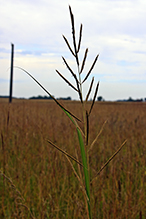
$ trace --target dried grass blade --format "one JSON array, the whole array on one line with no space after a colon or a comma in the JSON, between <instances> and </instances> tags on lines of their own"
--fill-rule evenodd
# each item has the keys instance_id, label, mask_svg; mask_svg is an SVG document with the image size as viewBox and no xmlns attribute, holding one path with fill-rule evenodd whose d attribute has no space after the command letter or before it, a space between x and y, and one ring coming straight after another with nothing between
<instances>
[{"instance_id":1,"label":"dried grass blade","mask_svg":"<svg viewBox=\"0 0 146 219\"><path fill-rule=\"evenodd\" d=\"M70 160L67 155L65 155L73 170L73 171L79 182L83 191L83 193L85 196L86 200L88 200L88 199L85 188L81 180L74 167L73 166L72 162Z\"/></svg>"},{"instance_id":2,"label":"dried grass blade","mask_svg":"<svg viewBox=\"0 0 146 219\"><path fill-rule=\"evenodd\" d=\"M55 71L64 79L67 84L68 82L68 85L72 87L72 88L78 92L78 91L66 78L57 70Z\"/></svg>"},{"instance_id":3,"label":"dried grass blade","mask_svg":"<svg viewBox=\"0 0 146 219\"><path fill-rule=\"evenodd\" d=\"M18 203L17 204L26 208L29 212L32 219L37 219L32 215L32 211L31 213L32 210L29 208L28 207L26 204Z\"/></svg>"},{"instance_id":4,"label":"dried grass blade","mask_svg":"<svg viewBox=\"0 0 146 219\"><path fill-rule=\"evenodd\" d=\"M97 173L95 178L90 182L92 183L96 178L97 180L97 177L106 166L108 165L110 161L112 161L114 157L118 154L125 144L126 144L127 140L125 140L119 148L109 159L101 168Z\"/></svg>"},{"instance_id":5,"label":"dried grass blade","mask_svg":"<svg viewBox=\"0 0 146 219\"><path fill-rule=\"evenodd\" d=\"M2 175L10 184L12 188L13 188L23 201L25 201L25 199L23 197L21 193L14 184L11 179L7 176L0 170L0 175Z\"/></svg>"},{"instance_id":6,"label":"dried grass blade","mask_svg":"<svg viewBox=\"0 0 146 219\"><path fill-rule=\"evenodd\" d=\"M62 152L63 154L67 156L73 160L81 166L84 167L82 163L81 163L75 158L63 150L59 147L49 140L46 141L58 150Z\"/></svg>"},{"instance_id":7,"label":"dried grass blade","mask_svg":"<svg viewBox=\"0 0 146 219\"><path fill-rule=\"evenodd\" d=\"M8 181L6 182L9 182L11 186L11 188L15 190L15 192L20 196L16 198L18 198L24 202L25 202L25 200L22 195L21 193L14 184L11 179L7 176L0 170L0 175L4 176L2 177L4 178ZM20 203L17 202L18 205L21 205L25 207L29 212L32 219L36 219L33 215L30 209L31 208L27 208L29 207L25 205L26 204Z\"/></svg>"},{"instance_id":8,"label":"dried grass blade","mask_svg":"<svg viewBox=\"0 0 146 219\"><path fill-rule=\"evenodd\" d=\"M96 88L94 96L91 107L89 112L89 116L91 112L94 105L97 94L99 85L99 83L98 81Z\"/></svg>"},{"instance_id":9,"label":"dried grass blade","mask_svg":"<svg viewBox=\"0 0 146 219\"><path fill-rule=\"evenodd\" d=\"M69 49L73 55L74 57L75 55L68 42L68 41L64 35L63 36L63 37Z\"/></svg>"},{"instance_id":10,"label":"dried grass blade","mask_svg":"<svg viewBox=\"0 0 146 219\"><path fill-rule=\"evenodd\" d=\"M35 78L28 72L24 69L20 67L16 66L14 67L17 68L23 71L31 77L44 91L58 104L64 111L65 113L66 111L66 115L68 112L69 115L74 117L76 119L81 122L81 120L68 110L61 104L55 99L57 98L53 98L55 97L49 93Z\"/></svg>"},{"instance_id":11,"label":"dried grass blade","mask_svg":"<svg viewBox=\"0 0 146 219\"><path fill-rule=\"evenodd\" d=\"M94 77L93 77L90 85L89 90L86 96L86 103L88 99L91 92L94 80Z\"/></svg>"},{"instance_id":12,"label":"dried grass blade","mask_svg":"<svg viewBox=\"0 0 146 219\"><path fill-rule=\"evenodd\" d=\"M81 43L82 33L82 29L83 25L81 24L80 28L79 41L78 45L77 54L79 52Z\"/></svg>"},{"instance_id":13,"label":"dried grass blade","mask_svg":"<svg viewBox=\"0 0 146 219\"><path fill-rule=\"evenodd\" d=\"M99 54L98 54L95 59L90 69L82 83L84 83L87 79L93 69L98 58Z\"/></svg>"},{"instance_id":14,"label":"dried grass blade","mask_svg":"<svg viewBox=\"0 0 146 219\"><path fill-rule=\"evenodd\" d=\"M90 149L91 151L98 138L102 132L105 125L107 121L105 121L100 130L96 137L90 146L88 151L89 153Z\"/></svg>"},{"instance_id":15,"label":"dried grass blade","mask_svg":"<svg viewBox=\"0 0 146 219\"><path fill-rule=\"evenodd\" d=\"M80 73L81 74L84 68L85 62L87 57L88 49L88 47L85 52L84 58L82 64L81 68Z\"/></svg>"}]
</instances>

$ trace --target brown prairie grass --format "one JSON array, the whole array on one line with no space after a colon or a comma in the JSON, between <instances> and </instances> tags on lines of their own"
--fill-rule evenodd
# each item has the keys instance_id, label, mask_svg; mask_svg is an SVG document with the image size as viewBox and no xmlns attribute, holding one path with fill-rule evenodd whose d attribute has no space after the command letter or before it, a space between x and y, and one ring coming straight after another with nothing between
<instances>
[{"instance_id":1,"label":"brown prairie grass","mask_svg":"<svg viewBox=\"0 0 146 219\"><path fill-rule=\"evenodd\" d=\"M72 156L76 157L79 147L75 127L59 107L55 103L51 101L14 100L12 105L0 100L0 131L1 135L0 150L0 218L65 218L87 218L83 198L83 194L77 179L75 178L71 167L62 153L49 145L46 140L49 139ZM93 178L101 167L112 155L126 138L129 139L122 150L91 184L91 202L93 218L106 218L113 219L146 218L146 131L146 103L118 103L106 102L100 103L96 102L90 120L90 131L89 142L93 140L97 135L106 119L107 121L100 135L96 144L92 150L92 155L89 159L91 170L91 178ZM80 104L76 101L66 101L65 105L81 118ZM73 162L74 168L77 169L77 163ZM77 158L81 161L81 156Z\"/></svg>"}]
</instances>

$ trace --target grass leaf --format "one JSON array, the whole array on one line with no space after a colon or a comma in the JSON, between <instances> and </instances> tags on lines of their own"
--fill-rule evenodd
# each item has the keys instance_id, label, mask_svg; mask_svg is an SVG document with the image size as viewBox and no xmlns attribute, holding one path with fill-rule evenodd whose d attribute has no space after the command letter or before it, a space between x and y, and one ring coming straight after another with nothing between
<instances>
[{"instance_id":1,"label":"grass leaf","mask_svg":"<svg viewBox=\"0 0 146 219\"><path fill-rule=\"evenodd\" d=\"M86 133L87 131L86 136L86 145L88 145L89 133L89 116L87 110L86 113L86 125L87 129Z\"/></svg>"},{"instance_id":2,"label":"grass leaf","mask_svg":"<svg viewBox=\"0 0 146 219\"><path fill-rule=\"evenodd\" d=\"M75 158L63 150L59 147L49 140L46 141L49 143L58 150L62 152L62 153L70 158L83 167L85 167L81 164L83 163L81 163Z\"/></svg>"},{"instance_id":3,"label":"grass leaf","mask_svg":"<svg viewBox=\"0 0 146 219\"><path fill-rule=\"evenodd\" d=\"M81 122L82 121L78 118L72 113L68 110L60 103L56 100L56 97L55 99L53 95L52 95L39 83L29 72L22 68L17 66L14 67L17 68L23 71L29 75L43 90L58 104L64 111L65 112L66 112L72 116L76 119Z\"/></svg>"},{"instance_id":4,"label":"grass leaf","mask_svg":"<svg viewBox=\"0 0 146 219\"><path fill-rule=\"evenodd\" d=\"M125 140L119 148L108 160L101 168L97 173L95 178L90 182L92 183L95 179L96 181L97 177L101 172L109 163L109 162L113 160L114 157L118 154L125 144L126 144L127 140Z\"/></svg>"},{"instance_id":5,"label":"grass leaf","mask_svg":"<svg viewBox=\"0 0 146 219\"><path fill-rule=\"evenodd\" d=\"M88 201L88 207L89 215L90 219L91 217L90 201L90 187L89 178L89 174L88 169L86 156L84 143L83 140L82 135L78 127L77 128L78 137L79 141L80 147L82 159L83 164L84 168L85 183L86 187L86 191L88 198L87 203Z\"/></svg>"}]
</instances>

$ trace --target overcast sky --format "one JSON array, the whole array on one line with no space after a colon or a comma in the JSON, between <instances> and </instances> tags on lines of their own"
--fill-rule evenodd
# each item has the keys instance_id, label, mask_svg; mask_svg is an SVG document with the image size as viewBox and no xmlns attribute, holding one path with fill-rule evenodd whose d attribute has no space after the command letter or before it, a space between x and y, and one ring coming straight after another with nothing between
<instances>
[{"instance_id":1,"label":"overcast sky","mask_svg":"<svg viewBox=\"0 0 146 219\"><path fill-rule=\"evenodd\" d=\"M100 81L98 96L100 95L107 100L127 99L131 96L133 99L146 97L146 0L51 0L0 0L0 95L9 95L10 62L11 52L11 43L14 43L14 65L22 67L33 75L50 93L56 97L64 97L71 96L73 100L78 98L77 92L67 85L60 76L56 73L55 68L59 71L70 81L74 83L73 78L70 73L66 68L61 57L64 56L72 68L76 71L75 60L68 49L62 36L64 34L72 46L72 41L71 24L68 6L71 5L72 10L75 18L76 36L77 40L81 22L83 25L83 34L80 55L79 53L80 60L82 60L85 49L89 49L88 55L84 71L81 78L84 78L97 54L99 54L98 60L92 74L84 84L83 91L85 97L93 75L95 78L95 84ZM26 97L41 95L47 95L30 77L20 70L14 68L14 73L13 96L20 97Z\"/></svg>"}]
</instances>

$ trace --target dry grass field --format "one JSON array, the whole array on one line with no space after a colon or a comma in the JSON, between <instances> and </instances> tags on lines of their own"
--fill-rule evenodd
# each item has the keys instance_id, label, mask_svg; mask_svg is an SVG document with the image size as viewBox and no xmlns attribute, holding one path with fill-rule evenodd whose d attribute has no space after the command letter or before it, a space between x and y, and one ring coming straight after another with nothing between
<instances>
[{"instance_id":1,"label":"dry grass field","mask_svg":"<svg viewBox=\"0 0 146 219\"><path fill-rule=\"evenodd\" d=\"M74 126L62 110L53 101L15 100L11 104L1 99L0 104L0 186L0 218L21 218L25 219L29 218L44 219L62 219L87 218L85 208L83 195L79 184L65 156L46 142L49 139L64 150L75 157L78 155L78 159L81 160L79 145L76 130ZM90 161L91 167L90 177L91 181L95 177L97 172L125 140L127 138L127 142L121 151L117 155L91 184L91 206L93 219L146 219L146 103L118 102L96 102L94 106L89 125L91 132L89 138L90 143L94 139L105 121L107 121L102 132L98 138L97 142L90 154ZM81 119L80 103L75 101L67 101L63 104ZM77 170L77 165L74 161L74 166Z\"/></svg>"}]
</instances>

